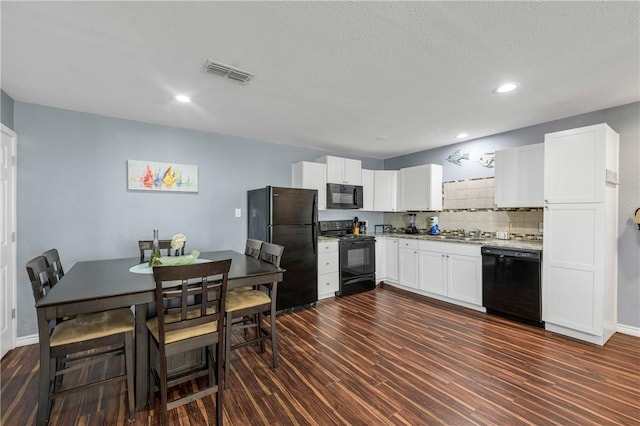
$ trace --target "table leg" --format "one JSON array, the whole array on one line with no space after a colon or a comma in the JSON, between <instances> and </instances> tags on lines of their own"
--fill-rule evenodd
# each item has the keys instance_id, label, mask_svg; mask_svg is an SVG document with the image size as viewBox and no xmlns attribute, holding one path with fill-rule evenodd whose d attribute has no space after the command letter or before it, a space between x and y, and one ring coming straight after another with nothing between
<instances>
[{"instance_id":1,"label":"table leg","mask_svg":"<svg viewBox=\"0 0 640 426\"><path fill-rule=\"evenodd\" d=\"M48 321L43 319L44 313L38 310L39 344L40 355L39 376L39 399L37 425L45 425L49 414L50 398L49 400L51 365L49 339L49 332Z\"/></svg>"},{"instance_id":2,"label":"table leg","mask_svg":"<svg viewBox=\"0 0 640 426\"><path fill-rule=\"evenodd\" d=\"M147 402L148 386L148 377L149 372L148 365L149 360L148 355L148 334L146 326L147 312L147 304L140 304L135 306L135 332L136 338L135 344L136 348L135 361L135 376L136 386L135 390L136 400L136 410L141 410L145 408Z\"/></svg>"}]
</instances>

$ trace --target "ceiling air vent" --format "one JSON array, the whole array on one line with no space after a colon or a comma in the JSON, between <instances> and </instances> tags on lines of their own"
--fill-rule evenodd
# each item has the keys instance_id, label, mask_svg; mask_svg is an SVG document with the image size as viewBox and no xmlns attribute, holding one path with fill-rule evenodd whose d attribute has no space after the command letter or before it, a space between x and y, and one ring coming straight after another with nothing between
<instances>
[{"instance_id":1,"label":"ceiling air vent","mask_svg":"<svg viewBox=\"0 0 640 426\"><path fill-rule=\"evenodd\" d=\"M253 78L254 74L233 67L228 65L213 61L209 59L206 63L204 68L206 72L224 77L243 83L247 83Z\"/></svg>"}]
</instances>

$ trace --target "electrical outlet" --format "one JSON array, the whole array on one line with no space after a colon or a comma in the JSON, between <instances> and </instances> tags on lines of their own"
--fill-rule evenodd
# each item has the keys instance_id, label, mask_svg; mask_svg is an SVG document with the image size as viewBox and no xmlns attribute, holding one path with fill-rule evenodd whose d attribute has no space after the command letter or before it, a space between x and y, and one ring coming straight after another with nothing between
<instances>
[{"instance_id":1,"label":"electrical outlet","mask_svg":"<svg viewBox=\"0 0 640 426\"><path fill-rule=\"evenodd\" d=\"M241 216L241 208L236 208L235 211L235 216L236 218L240 218Z\"/></svg>"},{"instance_id":2,"label":"electrical outlet","mask_svg":"<svg viewBox=\"0 0 640 426\"><path fill-rule=\"evenodd\" d=\"M515 223L510 222L508 226L508 230L511 232L515 232L516 228Z\"/></svg>"},{"instance_id":3,"label":"electrical outlet","mask_svg":"<svg viewBox=\"0 0 640 426\"><path fill-rule=\"evenodd\" d=\"M543 222L539 222L538 225L538 232L542 233L544 228L543 226Z\"/></svg>"}]
</instances>

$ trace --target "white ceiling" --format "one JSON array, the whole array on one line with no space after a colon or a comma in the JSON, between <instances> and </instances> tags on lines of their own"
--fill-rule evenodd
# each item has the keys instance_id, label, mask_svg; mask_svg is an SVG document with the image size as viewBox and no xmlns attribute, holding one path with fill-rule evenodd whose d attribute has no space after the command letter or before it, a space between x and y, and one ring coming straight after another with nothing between
<instances>
[{"instance_id":1,"label":"white ceiling","mask_svg":"<svg viewBox=\"0 0 640 426\"><path fill-rule=\"evenodd\" d=\"M640 2L118 2L1 2L1 86L17 101L152 123L239 136L283 144L317 148L382 159L458 142L456 135L463 131L470 135L466 140L640 100ZM255 73L254 79L246 85L203 72L207 58ZM500 96L491 91L506 79L520 82L520 89ZM181 104L173 99L178 92L191 96L192 104Z\"/></svg>"}]
</instances>

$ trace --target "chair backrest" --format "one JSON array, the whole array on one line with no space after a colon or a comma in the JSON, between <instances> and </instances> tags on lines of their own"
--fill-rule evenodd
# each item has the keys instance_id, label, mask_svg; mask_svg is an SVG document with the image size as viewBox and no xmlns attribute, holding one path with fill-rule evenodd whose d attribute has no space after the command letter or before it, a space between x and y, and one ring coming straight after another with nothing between
<instances>
[{"instance_id":1,"label":"chair backrest","mask_svg":"<svg viewBox=\"0 0 640 426\"><path fill-rule=\"evenodd\" d=\"M159 339L161 344L165 344L165 336L166 332L184 329L217 321L217 333L221 333L223 329L227 288L227 279L232 259L228 259L219 261L177 266L160 266L152 268L156 287L156 306L177 306L173 308L159 309L157 313Z\"/></svg>"},{"instance_id":2,"label":"chair backrest","mask_svg":"<svg viewBox=\"0 0 640 426\"><path fill-rule=\"evenodd\" d=\"M272 264L278 267L280 266L282 255L285 247L281 245L265 242L261 246L260 258L261 260Z\"/></svg>"},{"instance_id":3,"label":"chair backrest","mask_svg":"<svg viewBox=\"0 0 640 426\"><path fill-rule=\"evenodd\" d=\"M57 249L53 248L46 251L42 254L45 258L49 269L52 281L52 285L54 285L64 276L64 272L59 255Z\"/></svg>"},{"instance_id":4,"label":"chair backrest","mask_svg":"<svg viewBox=\"0 0 640 426\"><path fill-rule=\"evenodd\" d=\"M249 237L246 242L245 251L245 255L247 255L255 258L258 259L260 258L260 253L263 242L263 241L255 239L251 239Z\"/></svg>"},{"instance_id":5,"label":"chair backrest","mask_svg":"<svg viewBox=\"0 0 640 426\"><path fill-rule=\"evenodd\" d=\"M35 302L38 302L42 297L46 295L53 286L52 278L50 274L50 269L47 264L46 258L43 256L37 256L26 263L26 268L31 284Z\"/></svg>"},{"instance_id":6,"label":"chair backrest","mask_svg":"<svg viewBox=\"0 0 640 426\"><path fill-rule=\"evenodd\" d=\"M140 255L140 263L145 262L145 252L148 251L150 252L153 248L153 240L138 240ZM171 240L159 240L159 250L167 250L167 256L172 256ZM181 249L174 251L173 255L177 256L180 255L184 255L186 242Z\"/></svg>"}]
</instances>

